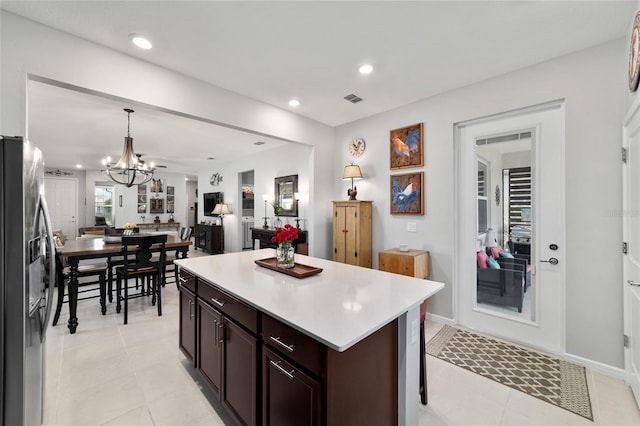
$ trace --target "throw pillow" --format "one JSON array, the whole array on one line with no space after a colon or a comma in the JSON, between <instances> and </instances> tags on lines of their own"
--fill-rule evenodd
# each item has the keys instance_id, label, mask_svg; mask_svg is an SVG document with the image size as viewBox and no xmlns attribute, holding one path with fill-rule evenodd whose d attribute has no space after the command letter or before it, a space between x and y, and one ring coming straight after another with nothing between
<instances>
[{"instance_id":1,"label":"throw pillow","mask_svg":"<svg viewBox=\"0 0 640 426\"><path fill-rule=\"evenodd\" d=\"M477 259L478 267L482 269L484 269L488 268L487 264L488 256L484 250L480 250L482 251L477 252Z\"/></svg>"},{"instance_id":2,"label":"throw pillow","mask_svg":"<svg viewBox=\"0 0 640 426\"><path fill-rule=\"evenodd\" d=\"M504 250L503 249L500 245L493 247L489 250L491 250L491 254L494 258L498 258L500 256L500 252Z\"/></svg>"},{"instance_id":3,"label":"throw pillow","mask_svg":"<svg viewBox=\"0 0 640 426\"><path fill-rule=\"evenodd\" d=\"M495 259L492 257L488 257L487 264L490 269L500 269L500 266L496 259Z\"/></svg>"},{"instance_id":4,"label":"throw pillow","mask_svg":"<svg viewBox=\"0 0 640 426\"><path fill-rule=\"evenodd\" d=\"M514 257L511 253L505 250L503 250L499 253L500 257L506 258L510 258L513 259Z\"/></svg>"}]
</instances>

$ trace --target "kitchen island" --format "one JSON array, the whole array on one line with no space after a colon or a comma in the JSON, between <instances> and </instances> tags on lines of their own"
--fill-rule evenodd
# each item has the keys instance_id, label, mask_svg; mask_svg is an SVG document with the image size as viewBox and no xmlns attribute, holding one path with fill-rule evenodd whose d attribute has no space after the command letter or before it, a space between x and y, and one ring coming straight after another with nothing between
<instances>
[{"instance_id":1,"label":"kitchen island","mask_svg":"<svg viewBox=\"0 0 640 426\"><path fill-rule=\"evenodd\" d=\"M276 256L274 249L266 249L175 261L180 268L180 347L212 391L239 424L286 424L291 421L296 424L418 424L419 336L419 304L443 288L444 284L296 254L296 262L323 269L319 274L300 279L258 266L253 261Z\"/></svg>"}]
</instances>

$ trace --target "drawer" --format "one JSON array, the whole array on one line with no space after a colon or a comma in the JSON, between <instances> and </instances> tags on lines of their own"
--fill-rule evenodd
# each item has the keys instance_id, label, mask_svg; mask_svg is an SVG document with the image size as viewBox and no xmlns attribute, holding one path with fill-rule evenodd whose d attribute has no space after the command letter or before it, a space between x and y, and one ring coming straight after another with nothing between
<instances>
[{"instance_id":1,"label":"drawer","mask_svg":"<svg viewBox=\"0 0 640 426\"><path fill-rule=\"evenodd\" d=\"M196 292L196 277L182 269L180 269L179 274L179 281L182 286L188 289L193 293L195 294Z\"/></svg>"},{"instance_id":2,"label":"drawer","mask_svg":"<svg viewBox=\"0 0 640 426\"><path fill-rule=\"evenodd\" d=\"M263 314L262 334L263 342L284 356L296 362L311 372L319 376L321 375L325 346L308 336L277 320Z\"/></svg>"},{"instance_id":3,"label":"drawer","mask_svg":"<svg viewBox=\"0 0 640 426\"><path fill-rule=\"evenodd\" d=\"M198 286L198 297L217 310L243 326L255 334L258 334L258 314L257 310L234 297L218 289L206 281L200 279Z\"/></svg>"}]
</instances>

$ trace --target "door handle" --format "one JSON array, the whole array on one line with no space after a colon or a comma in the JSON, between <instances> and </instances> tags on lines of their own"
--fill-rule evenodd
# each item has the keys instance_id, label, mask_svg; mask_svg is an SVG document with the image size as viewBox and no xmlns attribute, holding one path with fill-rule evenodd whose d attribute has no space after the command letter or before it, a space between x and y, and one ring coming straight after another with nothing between
<instances>
[{"instance_id":1,"label":"door handle","mask_svg":"<svg viewBox=\"0 0 640 426\"><path fill-rule=\"evenodd\" d=\"M540 262L549 263L553 265L557 265L559 262L557 258L552 257L547 260L540 260Z\"/></svg>"},{"instance_id":2,"label":"door handle","mask_svg":"<svg viewBox=\"0 0 640 426\"><path fill-rule=\"evenodd\" d=\"M626 282L632 286L640 286L640 282L631 280L629 280Z\"/></svg>"}]
</instances>

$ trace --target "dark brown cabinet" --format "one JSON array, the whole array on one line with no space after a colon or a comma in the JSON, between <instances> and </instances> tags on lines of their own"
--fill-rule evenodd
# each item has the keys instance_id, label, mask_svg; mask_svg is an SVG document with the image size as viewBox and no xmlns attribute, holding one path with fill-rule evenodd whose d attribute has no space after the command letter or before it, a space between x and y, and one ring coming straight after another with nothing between
<instances>
[{"instance_id":1,"label":"dark brown cabinet","mask_svg":"<svg viewBox=\"0 0 640 426\"><path fill-rule=\"evenodd\" d=\"M258 340L255 334L257 327L257 312L252 308L201 280L198 284L197 311L198 324L197 329L197 369L209 387L238 424L249 425L257 425L257 396Z\"/></svg>"},{"instance_id":2,"label":"dark brown cabinet","mask_svg":"<svg viewBox=\"0 0 640 426\"><path fill-rule=\"evenodd\" d=\"M224 238L223 227L218 225L212 225L196 224L194 229L195 233L195 248L199 248L209 253L215 254L224 252Z\"/></svg>"},{"instance_id":3,"label":"dark brown cabinet","mask_svg":"<svg viewBox=\"0 0 640 426\"><path fill-rule=\"evenodd\" d=\"M180 318L179 339L179 347L185 356L189 360L191 364L195 366L196 358L196 314L197 310L196 303L196 277L181 270L179 277L179 282L178 286L179 292L179 314Z\"/></svg>"},{"instance_id":4,"label":"dark brown cabinet","mask_svg":"<svg viewBox=\"0 0 640 426\"><path fill-rule=\"evenodd\" d=\"M259 240L259 248L276 248L278 244L271 241L275 233L275 229L269 228L270 229L258 228L251 228L252 240ZM308 232L303 230L299 230L297 239L292 242L296 253L304 255L308 255Z\"/></svg>"},{"instance_id":5,"label":"dark brown cabinet","mask_svg":"<svg viewBox=\"0 0 640 426\"><path fill-rule=\"evenodd\" d=\"M292 426L317 425L321 424L321 382L304 373L298 368L265 346L263 353L263 401L262 405L264 425L283 426Z\"/></svg>"}]
</instances>

